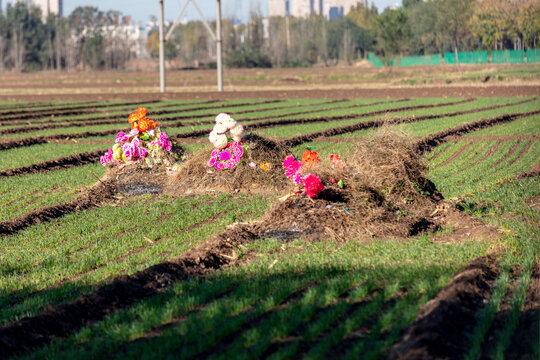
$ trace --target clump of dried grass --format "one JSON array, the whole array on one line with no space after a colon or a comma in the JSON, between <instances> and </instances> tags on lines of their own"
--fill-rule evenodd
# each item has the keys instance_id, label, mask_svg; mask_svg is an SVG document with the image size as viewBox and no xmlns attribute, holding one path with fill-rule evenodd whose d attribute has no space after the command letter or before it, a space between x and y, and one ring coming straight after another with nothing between
<instances>
[{"instance_id":1,"label":"clump of dried grass","mask_svg":"<svg viewBox=\"0 0 540 360\"><path fill-rule=\"evenodd\" d=\"M241 161L235 168L221 171L207 165L213 149L210 145L206 149L195 154L182 164L177 173L171 180L170 186L177 186L179 193L201 193L209 191L262 193L274 194L285 189L288 181L284 176L281 166L283 160L287 154L287 150L281 144L254 134L248 134L242 144L246 150ZM267 171L260 168L262 162L269 163L271 168ZM251 162L256 163L255 167L249 166Z\"/></svg>"}]
</instances>

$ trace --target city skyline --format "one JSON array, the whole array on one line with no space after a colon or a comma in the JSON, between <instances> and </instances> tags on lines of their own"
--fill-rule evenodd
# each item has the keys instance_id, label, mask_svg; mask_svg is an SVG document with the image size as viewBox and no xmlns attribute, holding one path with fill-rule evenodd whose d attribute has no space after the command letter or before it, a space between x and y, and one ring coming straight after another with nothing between
<instances>
[{"instance_id":1,"label":"city skyline","mask_svg":"<svg viewBox=\"0 0 540 360\"><path fill-rule=\"evenodd\" d=\"M100 11L115 10L119 10L125 15L131 15L133 19L136 23L146 24L150 19L151 16L159 17L159 1L107 0L63 0L63 15L68 16L77 6L93 6L98 7ZM250 12L258 12L264 16L268 16L269 0L222 0L222 16L225 18L238 20L245 22L249 17ZM169 22L174 20L184 4L186 0L164 0L165 12L165 17ZM206 18L211 21L215 19L216 15L216 4L215 0L196 0L198 5ZM368 2L370 7L373 2L380 12L387 6L401 6L401 0L377 0ZM186 20L198 20L199 16L191 3L185 13ZM14 0L0 0L3 9L9 3L14 3Z\"/></svg>"}]
</instances>

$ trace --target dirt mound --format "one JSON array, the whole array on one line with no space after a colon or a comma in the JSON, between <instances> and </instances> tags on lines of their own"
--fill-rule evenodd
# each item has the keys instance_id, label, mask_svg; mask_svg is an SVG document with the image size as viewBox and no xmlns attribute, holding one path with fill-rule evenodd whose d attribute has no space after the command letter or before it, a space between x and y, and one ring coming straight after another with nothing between
<instances>
[{"instance_id":1,"label":"dirt mound","mask_svg":"<svg viewBox=\"0 0 540 360\"><path fill-rule=\"evenodd\" d=\"M358 143L356 150L350 158L345 160L345 167L341 169L333 169L324 161L308 170L320 177L326 188L313 201L302 195L289 197L276 203L262 220L261 234L285 240L299 238L327 238L340 239L382 237L406 237L413 236L425 230L438 228L439 224L429 219L442 197L433 184L424 177L425 166L411 143L402 137L383 129L375 137ZM335 181L342 180L345 185L342 189Z\"/></svg>"},{"instance_id":2,"label":"dirt mound","mask_svg":"<svg viewBox=\"0 0 540 360\"><path fill-rule=\"evenodd\" d=\"M210 146L206 149L194 155L185 162L167 185L167 191L174 194L180 195L196 193L205 193L211 191L273 194L284 190L288 184L288 180L284 177L281 164L288 152L286 148L281 144L254 134L246 135L245 140L242 144L245 150L242 160L235 168L221 171L207 165L211 155L212 150ZM264 162L269 166L266 170L260 167Z\"/></svg>"}]
</instances>

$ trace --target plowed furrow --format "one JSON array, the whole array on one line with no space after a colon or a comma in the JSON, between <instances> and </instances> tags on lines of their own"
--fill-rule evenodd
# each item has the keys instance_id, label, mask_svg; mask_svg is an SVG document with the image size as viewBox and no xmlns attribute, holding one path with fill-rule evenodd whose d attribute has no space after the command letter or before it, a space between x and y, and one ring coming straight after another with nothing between
<instances>
[{"instance_id":1,"label":"plowed furrow","mask_svg":"<svg viewBox=\"0 0 540 360\"><path fill-rule=\"evenodd\" d=\"M250 229L241 225L237 225L216 236L202 244L193 248L183 255L177 258L151 267L129 276L123 276L87 295L82 296L72 302L48 309L37 316L26 318L7 324L0 328L0 357L8 357L48 343L54 339L63 337L72 333L89 322L99 321L108 314L130 305L135 302L148 297L162 291L176 281L184 279L190 276L200 276L210 270L219 268L231 262L232 256L223 256L231 253L234 247L251 240L255 238L255 234L251 233Z\"/></svg>"},{"instance_id":2,"label":"plowed furrow","mask_svg":"<svg viewBox=\"0 0 540 360\"><path fill-rule=\"evenodd\" d=\"M90 164L98 161L103 153L107 151L107 149L102 150L97 150L59 158L34 164L33 165L0 171L0 177L14 176L26 174L45 172Z\"/></svg>"},{"instance_id":3,"label":"plowed furrow","mask_svg":"<svg viewBox=\"0 0 540 360\"><path fill-rule=\"evenodd\" d=\"M489 298L493 284L500 270L494 255L473 260L463 271L458 274L431 300L421 309L416 319L407 330L402 338L390 350L386 359L437 359L448 358L455 359L464 357L468 348L468 339L465 334L470 333L475 325L475 315L485 306L485 300Z\"/></svg>"}]
</instances>

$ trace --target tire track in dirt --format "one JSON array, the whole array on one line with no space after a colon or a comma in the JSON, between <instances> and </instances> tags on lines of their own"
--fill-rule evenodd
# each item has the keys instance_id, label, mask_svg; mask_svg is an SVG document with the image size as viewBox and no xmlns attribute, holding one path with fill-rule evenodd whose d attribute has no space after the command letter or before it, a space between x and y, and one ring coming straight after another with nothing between
<instances>
[{"instance_id":1,"label":"tire track in dirt","mask_svg":"<svg viewBox=\"0 0 540 360\"><path fill-rule=\"evenodd\" d=\"M0 357L8 357L48 343L53 340L68 335L90 322L98 321L108 314L124 308L142 299L161 292L175 282L191 276L201 276L211 271L230 263L234 257L234 248L255 239L257 235L247 225L237 224L229 227L226 231L191 249L179 257L153 266L129 276L123 276L87 295L83 295L70 303L62 304L54 308L49 308L37 316L24 318L0 327Z\"/></svg>"},{"instance_id":2,"label":"tire track in dirt","mask_svg":"<svg viewBox=\"0 0 540 360\"><path fill-rule=\"evenodd\" d=\"M0 171L0 177L4 177L45 172L62 169L94 163L99 160L101 155L107 151L107 148L102 150L98 150L76 154L71 156L63 157L34 164L28 166L11 169Z\"/></svg>"},{"instance_id":3,"label":"tire track in dirt","mask_svg":"<svg viewBox=\"0 0 540 360\"><path fill-rule=\"evenodd\" d=\"M490 297L494 282L500 271L495 255L478 258L469 263L463 271L458 274L431 300L423 306L414 322L410 325L401 339L391 347L385 359L440 359L445 358L454 359L463 358L468 348L468 339L465 334L470 333L475 325L475 316L485 305L484 301Z\"/></svg>"}]
</instances>

